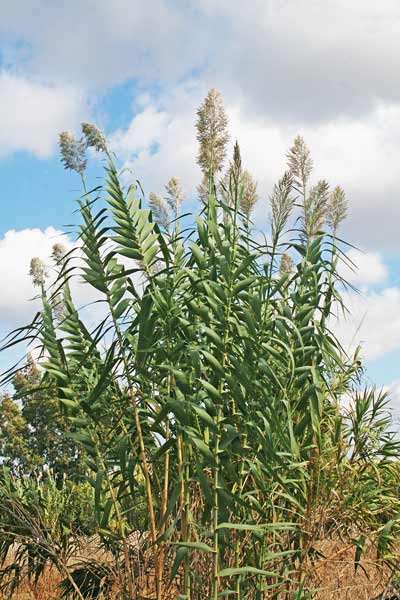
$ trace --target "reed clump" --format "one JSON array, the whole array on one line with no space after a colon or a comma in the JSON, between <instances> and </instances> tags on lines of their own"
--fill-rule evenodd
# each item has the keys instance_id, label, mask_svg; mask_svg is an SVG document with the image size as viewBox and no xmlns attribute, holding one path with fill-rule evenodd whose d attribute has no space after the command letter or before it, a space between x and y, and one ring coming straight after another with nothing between
<instances>
[{"instance_id":1,"label":"reed clump","mask_svg":"<svg viewBox=\"0 0 400 600\"><path fill-rule=\"evenodd\" d=\"M52 389L72 427L68 434L81 448L86 461L86 476L93 489L92 507L96 545L108 555L107 565L95 558L70 564L58 551L52 560L62 579L63 598L108 598L116 585L120 598L143 598L143 577L147 577L146 597L157 599L213 600L227 596L242 600L299 600L316 597L323 584L316 575L324 561L337 560L321 547L322 540L339 540L353 557L353 571L363 569L363 553L372 549L389 579L397 568L400 503L399 442L394 434L385 394L362 385L362 367L358 354L348 357L332 331L332 321L342 307L341 292L346 285L337 269L346 248L336 235L348 209L344 193L338 186L331 191L327 181L311 182L313 162L305 142L298 136L288 154L288 170L274 187L270 198L270 230L259 236L251 219L259 194L250 172L243 170L238 144L225 174L223 168L229 139L221 95L213 89L198 112L199 163L203 173L201 212L193 221L181 216L184 197L177 177L166 184L166 197L152 193L148 207L136 184L124 185L103 133L86 123L81 141L62 133L61 150L65 166L81 175L84 188L78 203L81 219L78 231L80 254L57 252L57 278L52 287L46 289L43 266L35 264L34 283L40 287L43 309L30 326L15 333L4 346L34 338L42 345L43 384ZM105 310L95 327L87 327L71 293L71 282L76 276L95 289ZM6 506L14 484L6 480L0 507L0 551L4 561L14 543L38 549L33 535L8 526ZM90 146L106 154L105 182L91 192L85 180L85 148ZM62 299L62 317L55 314L53 298ZM82 538L71 527L64 544Z\"/></svg>"}]
</instances>

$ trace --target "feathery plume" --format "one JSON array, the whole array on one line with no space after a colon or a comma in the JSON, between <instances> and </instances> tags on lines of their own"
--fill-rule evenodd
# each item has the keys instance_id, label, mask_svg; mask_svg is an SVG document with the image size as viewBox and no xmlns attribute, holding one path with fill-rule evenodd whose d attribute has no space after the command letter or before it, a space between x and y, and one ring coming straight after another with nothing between
<instances>
[{"instance_id":1,"label":"feathery plume","mask_svg":"<svg viewBox=\"0 0 400 600\"><path fill-rule=\"evenodd\" d=\"M273 188L272 194L270 198L271 208L271 220L272 236L275 244L278 240L287 223L293 208L295 200L292 195L293 176L291 172L287 171Z\"/></svg>"},{"instance_id":2,"label":"feathery plume","mask_svg":"<svg viewBox=\"0 0 400 600\"><path fill-rule=\"evenodd\" d=\"M33 285L36 287L40 287L44 285L45 280L48 275L47 269L45 263L38 257L33 257L31 260L29 274L32 278Z\"/></svg>"},{"instance_id":3,"label":"feathery plume","mask_svg":"<svg viewBox=\"0 0 400 600\"><path fill-rule=\"evenodd\" d=\"M150 192L149 203L155 221L166 229L167 229L170 221L170 217L169 208L167 204L163 198L158 194L154 192Z\"/></svg>"},{"instance_id":4,"label":"feathery plume","mask_svg":"<svg viewBox=\"0 0 400 600\"><path fill-rule=\"evenodd\" d=\"M225 175L219 184L219 190L224 200L228 206L233 206L233 192L236 187L239 194L240 207L246 218L248 220L255 205L258 199L257 188L257 184L253 179L249 171L242 169L242 164L240 148L237 140L234 146L233 159Z\"/></svg>"},{"instance_id":5,"label":"feathery plume","mask_svg":"<svg viewBox=\"0 0 400 600\"><path fill-rule=\"evenodd\" d=\"M310 152L302 137L301 136L297 136L292 147L289 151L287 155L289 171L292 175L294 181L299 187L303 188L303 193L313 168L313 163L310 156Z\"/></svg>"},{"instance_id":6,"label":"feathery plume","mask_svg":"<svg viewBox=\"0 0 400 600\"><path fill-rule=\"evenodd\" d=\"M87 123L82 123L81 125L83 133L86 139L86 146L95 148L96 152L107 152L107 144L106 139L104 134L95 124Z\"/></svg>"},{"instance_id":7,"label":"feathery plume","mask_svg":"<svg viewBox=\"0 0 400 600\"><path fill-rule=\"evenodd\" d=\"M228 205L232 206L232 193L235 188L239 186L239 181L242 174L242 165L240 148L238 142L236 141L234 146L233 155L233 159L230 163L229 167L224 176L220 181L218 187L221 194L225 201Z\"/></svg>"},{"instance_id":8,"label":"feathery plume","mask_svg":"<svg viewBox=\"0 0 400 600\"><path fill-rule=\"evenodd\" d=\"M326 219L327 224L332 230L335 235L341 222L346 218L348 205L344 190L338 185L331 193L329 199L327 210Z\"/></svg>"},{"instance_id":9,"label":"feathery plume","mask_svg":"<svg viewBox=\"0 0 400 600\"><path fill-rule=\"evenodd\" d=\"M286 274L289 274L293 272L294 266L293 260L289 254L285 253L281 255L280 268L280 275L282 276Z\"/></svg>"},{"instance_id":10,"label":"feathery plume","mask_svg":"<svg viewBox=\"0 0 400 600\"><path fill-rule=\"evenodd\" d=\"M165 187L167 194L167 202L171 210L177 215L179 208L183 201L184 197L180 184L178 177L172 177L168 182Z\"/></svg>"},{"instance_id":11,"label":"feathery plume","mask_svg":"<svg viewBox=\"0 0 400 600\"><path fill-rule=\"evenodd\" d=\"M203 103L197 111L198 119L196 124L197 134L197 139L200 145L198 157L197 161L201 168L206 179L208 179L211 167L215 173L221 171L224 160L226 156L226 146L229 139L229 135L227 131L228 120L224 109L222 97L219 91L213 88L209 92Z\"/></svg>"},{"instance_id":12,"label":"feathery plume","mask_svg":"<svg viewBox=\"0 0 400 600\"><path fill-rule=\"evenodd\" d=\"M327 214L329 198L329 185L326 180L321 180L312 188L309 195L304 202L303 211L303 221L304 233L307 239L313 239L322 228L325 222Z\"/></svg>"},{"instance_id":13,"label":"feathery plume","mask_svg":"<svg viewBox=\"0 0 400 600\"><path fill-rule=\"evenodd\" d=\"M55 243L52 248L52 252L51 256L54 261L56 265L60 265L62 263L65 256L67 252L67 248L61 243Z\"/></svg>"},{"instance_id":14,"label":"feathery plume","mask_svg":"<svg viewBox=\"0 0 400 600\"><path fill-rule=\"evenodd\" d=\"M87 162L85 155L86 145L83 139L77 140L73 134L69 132L62 132L59 136L59 145L61 154L61 158L65 169L73 170L80 174L82 174L86 168Z\"/></svg>"},{"instance_id":15,"label":"feathery plume","mask_svg":"<svg viewBox=\"0 0 400 600\"><path fill-rule=\"evenodd\" d=\"M249 219L252 211L258 199L257 188L257 183L253 179L249 171L246 170L241 173L240 179L240 185L242 188L242 193L240 199L240 207L247 219Z\"/></svg>"}]
</instances>

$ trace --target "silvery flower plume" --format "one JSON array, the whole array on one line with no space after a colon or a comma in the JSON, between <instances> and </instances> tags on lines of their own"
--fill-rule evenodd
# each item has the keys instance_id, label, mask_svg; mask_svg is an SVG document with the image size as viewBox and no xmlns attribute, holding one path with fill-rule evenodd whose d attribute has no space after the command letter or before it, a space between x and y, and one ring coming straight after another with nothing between
<instances>
[{"instance_id":1,"label":"silvery flower plume","mask_svg":"<svg viewBox=\"0 0 400 600\"><path fill-rule=\"evenodd\" d=\"M248 170L244 170L240 177L240 184L242 191L240 198L240 207L245 216L247 220L249 219L252 211L258 199L257 187L257 183L253 179Z\"/></svg>"},{"instance_id":2,"label":"silvery flower plume","mask_svg":"<svg viewBox=\"0 0 400 600\"><path fill-rule=\"evenodd\" d=\"M66 256L67 252L67 248L61 243L55 243L52 248L52 252L51 256L54 261L57 265L61 265L65 256Z\"/></svg>"},{"instance_id":3,"label":"silvery flower plume","mask_svg":"<svg viewBox=\"0 0 400 600\"><path fill-rule=\"evenodd\" d=\"M311 189L309 194L304 203L303 210L303 223L304 233L307 239L311 239L315 237L322 228L326 220L328 208L329 196L329 183L325 180L321 180Z\"/></svg>"},{"instance_id":4,"label":"silvery flower plume","mask_svg":"<svg viewBox=\"0 0 400 600\"><path fill-rule=\"evenodd\" d=\"M328 225L332 230L335 235L341 222L345 219L347 215L348 203L345 194L344 190L338 185L331 193L329 199L326 216L326 221Z\"/></svg>"},{"instance_id":5,"label":"silvery flower plume","mask_svg":"<svg viewBox=\"0 0 400 600\"><path fill-rule=\"evenodd\" d=\"M33 257L31 260L29 274L32 278L32 282L35 287L43 287L45 283L45 279L48 277L48 272L45 263L38 257Z\"/></svg>"},{"instance_id":6,"label":"silvery flower plume","mask_svg":"<svg viewBox=\"0 0 400 600\"><path fill-rule=\"evenodd\" d=\"M234 191L236 188L239 198L241 211L245 216L248 221L252 211L258 199L257 188L257 184L253 179L249 171L243 169L240 148L237 140L234 146L233 159L224 177L220 182L219 186L219 190L227 205L233 207L234 203Z\"/></svg>"},{"instance_id":7,"label":"silvery flower plume","mask_svg":"<svg viewBox=\"0 0 400 600\"><path fill-rule=\"evenodd\" d=\"M293 272L294 266L293 260L289 254L285 253L281 255L280 266L280 272L281 276L292 273Z\"/></svg>"},{"instance_id":8,"label":"silvery flower plume","mask_svg":"<svg viewBox=\"0 0 400 600\"><path fill-rule=\"evenodd\" d=\"M233 200L234 188L238 189L240 178L242 174L242 165L240 148L238 143L236 140L234 147L233 154L233 158L226 173L219 183L219 190L226 203L230 206L234 204Z\"/></svg>"},{"instance_id":9,"label":"silvery flower plume","mask_svg":"<svg viewBox=\"0 0 400 600\"><path fill-rule=\"evenodd\" d=\"M215 172L221 171L226 155L226 147L229 137L227 130L228 121L223 104L223 100L219 91L213 88L209 92L203 103L197 111L198 119L196 124L197 134L197 139L199 143L199 152L197 161L202 170L203 174L208 181L211 168Z\"/></svg>"},{"instance_id":10,"label":"silvery flower plume","mask_svg":"<svg viewBox=\"0 0 400 600\"><path fill-rule=\"evenodd\" d=\"M154 192L150 192L149 205L151 209L153 217L155 221L167 230L170 222L170 214L168 205L162 196Z\"/></svg>"},{"instance_id":11,"label":"silvery flower plume","mask_svg":"<svg viewBox=\"0 0 400 600\"><path fill-rule=\"evenodd\" d=\"M85 155L86 151L86 145L84 140L82 139L77 140L73 134L69 132L62 132L59 136L59 144L61 155L61 159L65 169L73 170L82 175L87 165L87 160Z\"/></svg>"},{"instance_id":12,"label":"silvery flower plume","mask_svg":"<svg viewBox=\"0 0 400 600\"><path fill-rule=\"evenodd\" d=\"M273 188L272 194L270 198L271 208L271 219L272 237L275 244L276 244L286 226L294 206L295 199L292 194L293 178L291 172L287 171Z\"/></svg>"},{"instance_id":13,"label":"silvery flower plume","mask_svg":"<svg viewBox=\"0 0 400 600\"><path fill-rule=\"evenodd\" d=\"M81 123L82 131L86 140L86 147L92 147L98 152L103 152L107 153L108 151L106 139L104 134L95 124L87 123Z\"/></svg>"},{"instance_id":14,"label":"silvery flower plume","mask_svg":"<svg viewBox=\"0 0 400 600\"><path fill-rule=\"evenodd\" d=\"M310 156L310 152L302 137L298 135L295 139L292 147L287 154L288 164L289 170L297 187L300 188L305 196L306 186L313 168L313 162Z\"/></svg>"},{"instance_id":15,"label":"silvery flower plume","mask_svg":"<svg viewBox=\"0 0 400 600\"><path fill-rule=\"evenodd\" d=\"M167 194L167 202L171 210L177 215L179 210L180 206L184 200L184 195L182 191L178 177L172 177L168 182L165 187Z\"/></svg>"}]
</instances>

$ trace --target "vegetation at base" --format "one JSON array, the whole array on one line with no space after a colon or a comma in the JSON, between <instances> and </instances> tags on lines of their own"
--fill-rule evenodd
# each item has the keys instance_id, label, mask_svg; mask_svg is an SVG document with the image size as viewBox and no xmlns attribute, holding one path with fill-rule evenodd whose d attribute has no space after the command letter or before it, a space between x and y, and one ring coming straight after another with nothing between
<instances>
[{"instance_id":1,"label":"vegetation at base","mask_svg":"<svg viewBox=\"0 0 400 600\"><path fill-rule=\"evenodd\" d=\"M166 195L152 193L148 209L139 185L126 182L126 174L120 174L103 134L94 125L84 124L82 140L63 132L60 143L64 166L76 172L82 180L77 251L54 248L57 279L48 287L46 265L34 257L30 270L44 307L31 324L11 334L2 347L35 340L41 348L39 366L6 374L4 382L14 380L19 401L3 398L2 413L10 415L1 438L8 468L3 469L0 494L0 548L3 590L13 593L16 579L10 579L10 556L16 552L12 568L23 578L39 578L47 562L62 574L61 592L64 598L107 598L143 598L165 599L212 600L228 596L240 600L303 600L314 597L313 574L320 561L330 560L317 551L318 540L337 537L354 550L354 567L357 571L365 548L373 543L379 559L394 573L398 562L400 445L393 428L385 393L363 386L360 356L348 356L331 330L334 319L344 310L340 292L347 286L340 276L340 262L347 260L338 232L347 210L344 192L338 187L331 190L326 181L312 182L313 165L306 143L298 136L288 154L288 169L270 192L270 232L257 232L251 219L259 195L253 177L243 167L238 143L224 174L228 124L220 94L212 89L198 112L199 163L204 177L199 189L201 212L191 220L183 211L184 197L176 176L166 184ZM89 328L72 297L76 278L96 294L98 322ZM85 180L86 150L89 146L105 155L105 182L92 189ZM49 463L61 480L34 480L35 465ZM68 560L88 535L97 550L79 561ZM51 510L53 493L60 508L71 502L90 507L87 511ZM77 466L68 467L64 457L73 457Z\"/></svg>"}]
</instances>

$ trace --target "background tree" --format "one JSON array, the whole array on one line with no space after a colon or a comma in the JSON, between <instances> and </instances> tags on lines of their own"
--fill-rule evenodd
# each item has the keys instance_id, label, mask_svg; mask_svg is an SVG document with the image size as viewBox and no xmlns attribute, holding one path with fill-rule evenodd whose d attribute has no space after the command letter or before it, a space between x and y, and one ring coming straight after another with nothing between
<instances>
[{"instance_id":1,"label":"background tree","mask_svg":"<svg viewBox=\"0 0 400 600\"><path fill-rule=\"evenodd\" d=\"M5 463L21 475L38 474L50 469L57 480L67 478L73 481L83 477L85 470L83 463L82 451L69 436L71 425L63 412L53 386L48 378L43 379L43 374L38 368L31 356L29 356L26 365L18 371L13 380L14 392L13 398L8 394L3 397L0 407L0 414L2 425L0 432L1 453Z\"/></svg>"},{"instance_id":2,"label":"background tree","mask_svg":"<svg viewBox=\"0 0 400 600\"><path fill-rule=\"evenodd\" d=\"M29 471L34 468L34 461L30 451L28 440L29 432L26 422L22 414L19 404L8 394L4 394L0 401L0 420L1 424L0 431L0 453L3 464L7 466L17 473Z\"/></svg>"}]
</instances>

